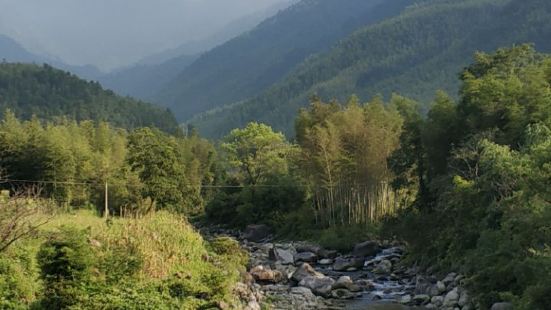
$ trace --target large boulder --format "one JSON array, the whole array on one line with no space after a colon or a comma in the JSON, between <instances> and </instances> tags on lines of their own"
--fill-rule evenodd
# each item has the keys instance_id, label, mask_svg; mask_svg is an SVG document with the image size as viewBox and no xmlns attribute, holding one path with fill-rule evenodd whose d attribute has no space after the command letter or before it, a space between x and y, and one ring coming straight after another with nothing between
<instances>
[{"instance_id":1,"label":"large boulder","mask_svg":"<svg viewBox=\"0 0 551 310\"><path fill-rule=\"evenodd\" d=\"M285 278L283 274L279 271L277 270L273 270L268 267L262 266L257 266L253 268L252 268L250 272L250 273L255 280L262 283L278 283L284 280Z\"/></svg>"},{"instance_id":2,"label":"large boulder","mask_svg":"<svg viewBox=\"0 0 551 310\"><path fill-rule=\"evenodd\" d=\"M362 268L364 264L364 260L363 258L353 257L350 258L338 257L335 261L333 265L333 270L338 271L345 271L351 268Z\"/></svg>"},{"instance_id":3,"label":"large boulder","mask_svg":"<svg viewBox=\"0 0 551 310\"><path fill-rule=\"evenodd\" d=\"M248 225L244 233L243 238L253 242L260 242L265 239L269 236L271 231L269 227L267 225L261 224L259 225Z\"/></svg>"},{"instance_id":4,"label":"large boulder","mask_svg":"<svg viewBox=\"0 0 551 310\"><path fill-rule=\"evenodd\" d=\"M279 262L284 265L289 265L294 263L294 258L293 253L289 250L287 250L275 247L276 248L272 248L269 252L269 257L271 260Z\"/></svg>"},{"instance_id":5,"label":"large boulder","mask_svg":"<svg viewBox=\"0 0 551 310\"><path fill-rule=\"evenodd\" d=\"M333 285L336 282L332 278L324 276L322 277L311 276L307 276L299 282L299 286L306 287L310 289L313 293L317 295L326 297L330 296Z\"/></svg>"},{"instance_id":6,"label":"large boulder","mask_svg":"<svg viewBox=\"0 0 551 310\"><path fill-rule=\"evenodd\" d=\"M446 307L453 307L457 305L459 300L459 293L457 288L454 288L454 289L446 294L444 298L444 303L442 304Z\"/></svg>"},{"instance_id":7,"label":"large boulder","mask_svg":"<svg viewBox=\"0 0 551 310\"><path fill-rule=\"evenodd\" d=\"M313 244L307 243L300 243L295 246L297 253L308 252L314 253L314 254L318 255L323 249L321 246Z\"/></svg>"},{"instance_id":8,"label":"large boulder","mask_svg":"<svg viewBox=\"0 0 551 310\"><path fill-rule=\"evenodd\" d=\"M324 277L324 275L318 272L312 267L307 263L303 263L302 265L298 267L296 271L292 274L291 279L297 282L299 282L305 278L310 276L319 278Z\"/></svg>"},{"instance_id":9,"label":"large boulder","mask_svg":"<svg viewBox=\"0 0 551 310\"><path fill-rule=\"evenodd\" d=\"M366 241L355 245L352 255L358 257L363 257L374 256L380 251L380 247L378 243L374 241Z\"/></svg>"}]
</instances>

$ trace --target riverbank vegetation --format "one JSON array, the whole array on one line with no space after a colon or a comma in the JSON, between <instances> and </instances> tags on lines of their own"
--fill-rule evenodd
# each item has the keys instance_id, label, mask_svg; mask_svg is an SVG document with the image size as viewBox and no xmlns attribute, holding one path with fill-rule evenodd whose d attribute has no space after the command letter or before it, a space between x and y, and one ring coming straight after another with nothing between
<instances>
[{"instance_id":1,"label":"riverbank vegetation","mask_svg":"<svg viewBox=\"0 0 551 310\"><path fill-rule=\"evenodd\" d=\"M395 94L386 102L380 96L363 103L354 95L345 104L312 96L310 108L301 110L295 120L296 136L290 139L259 122L232 131L218 144L199 138L190 127L188 136L168 134L154 128L120 129L108 123L62 119L46 122L35 117L24 122L8 111L0 124L0 166L2 170L3 206L13 205L20 198L13 194L32 187L40 189L32 200L40 211L27 227L38 227L0 252L0 305L13 308L101 308L112 304L124 309L199 309L237 303L230 288L238 281L240 267L246 263L246 256L229 240L206 242L189 225L186 218L242 229L251 224L267 224L278 238L313 239L332 249L346 250L357 241L380 236L407 242L410 261L437 271L457 270L467 275L467 283L483 310L498 301L511 301L520 309L545 309L551 295L551 226L551 56L537 53L529 44L489 53L476 54L474 62L462 72L459 99L438 91L427 115L422 112L424 104ZM0 233L10 225L0 221Z\"/></svg>"}]
</instances>

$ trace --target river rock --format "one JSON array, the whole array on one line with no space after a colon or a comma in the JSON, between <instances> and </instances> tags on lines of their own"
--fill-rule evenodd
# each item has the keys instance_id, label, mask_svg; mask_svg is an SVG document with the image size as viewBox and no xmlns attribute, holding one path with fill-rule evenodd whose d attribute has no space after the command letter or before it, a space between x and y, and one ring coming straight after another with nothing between
<instances>
[{"instance_id":1,"label":"river rock","mask_svg":"<svg viewBox=\"0 0 551 310\"><path fill-rule=\"evenodd\" d=\"M408 294L409 295L405 295L401 297L400 302L402 304L410 304L412 301L412 296Z\"/></svg>"},{"instance_id":2,"label":"river rock","mask_svg":"<svg viewBox=\"0 0 551 310\"><path fill-rule=\"evenodd\" d=\"M322 249L324 248L320 249L318 253L315 253L319 256L323 258L333 259L337 257L338 256L338 252L334 250L332 250Z\"/></svg>"},{"instance_id":3,"label":"river rock","mask_svg":"<svg viewBox=\"0 0 551 310\"><path fill-rule=\"evenodd\" d=\"M345 289L351 292L357 292L361 291L361 288L353 282L351 278L348 276L341 276L335 283L333 286L333 290L340 289Z\"/></svg>"},{"instance_id":4,"label":"river rock","mask_svg":"<svg viewBox=\"0 0 551 310\"><path fill-rule=\"evenodd\" d=\"M513 310L513 305L512 303L504 302L499 302L501 303L496 303L492 305L491 310Z\"/></svg>"},{"instance_id":5,"label":"river rock","mask_svg":"<svg viewBox=\"0 0 551 310\"><path fill-rule=\"evenodd\" d=\"M331 295L333 298L340 299L353 299L355 296L355 294L354 294L350 291L349 290L340 288L341 289L336 289L331 291Z\"/></svg>"},{"instance_id":6,"label":"river rock","mask_svg":"<svg viewBox=\"0 0 551 310\"><path fill-rule=\"evenodd\" d=\"M442 296L435 296L431 298L431 303L438 307L443 305L444 299L444 297Z\"/></svg>"},{"instance_id":7,"label":"river rock","mask_svg":"<svg viewBox=\"0 0 551 310\"><path fill-rule=\"evenodd\" d=\"M308 276L319 277L319 278L324 277L324 275L318 272L312 267L307 263L303 263L300 267L298 267L291 277L291 279L297 282L299 282Z\"/></svg>"},{"instance_id":8,"label":"river rock","mask_svg":"<svg viewBox=\"0 0 551 310\"><path fill-rule=\"evenodd\" d=\"M329 258L325 258L320 260L319 259L318 264L323 265L332 265L334 261L334 260Z\"/></svg>"},{"instance_id":9,"label":"river rock","mask_svg":"<svg viewBox=\"0 0 551 310\"><path fill-rule=\"evenodd\" d=\"M366 241L355 245L352 254L353 256L360 257L374 256L380 251L380 247L378 243L374 241Z\"/></svg>"},{"instance_id":10,"label":"river rock","mask_svg":"<svg viewBox=\"0 0 551 310\"><path fill-rule=\"evenodd\" d=\"M456 273L451 273L449 274L441 281L448 287L448 289L450 284L454 283L455 279L457 275Z\"/></svg>"},{"instance_id":11,"label":"river rock","mask_svg":"<svg viewBox=\"0 0 551 310\"><path fill-rule=\"evenodd\" d=\"M308 243L299 243L301 244L297 244L295 248L297 252L298 253L309 252L319 255L321 251L322 253L323 248L317 245Z\"/></svg>"},{"instance_id":12,"label":"river rock","mask_svg":"<svg viewBox=\"0 0 551 310\"><path fill-rule=\"evenodd\" d=\"M333 265L333 270L338 271L345 271L352 267L355 268L362 268L364 264L364 260L360 258L355 257L351 258L337 257Z\"/></svg>"},{"instance_id":13,"label":"river rock","mask_svg":"<svg viewBox=\"0 0 551 310\"><path fill-rule=\"evenodd\" d=\"M392 263L388 260L383 260L375 267L373 272L377 274L389 274L391 271L392 267Z\"/></svg>"},{"instance_id":14,"label":"river rock","mask_svg":"<svg viewBox=\"0 0 551 310\"><path fill-rule=\"evenodd\" d=\"M457 305L459 298L458 288L454 288L452 291L448 292L444 298L444 303L442 304L446 307L452 307L456 305Z\"/></svg>"},{"instance_id":15,"label":"river rock","mask_svg":"<svg viewBox=\"0 0 551 310\"><path fill-rule=\"evenodd\" d=\"M272 270L268 267L261 266L257 266L251 269L250 273L255 280L259 282L278 283L284 280L285 279L282 273L281 272L276 270Z\"/></svg>"},{"instance_id":16,"label":"river rock","mask_svg":"<svg viewBox=\"0 0 551 310\"><path fill-rule=\"evenodd\" d=\"M272 249L269 252L269 257L271 260L278 261L282 264L285 265L289 265L294 263L294 258L293 253L289 250L282 249L277 247Z\"/></svg>"},{"instance_id":17,"label":"river rock","mask_svg":"<svg viewBox=\"0 0 551 310\"><path fill-rule=\"evenodd\" d=\"M432 286L429 280L423 276L418 275L416 278L415 289L415 293L418 294L424 294L428 292Z\"/></svg>"},{"instance_id":18,"label":"river rock","mask_svg":"<svg viewBox=\"0 0 551 310\"><path fill-rule=\"evenodd\" d=\"M314 294L326 297L330 295L333 285L335 281L329 277L322 276L324 277L307 276L299 282L299 286L306 287L310 289Z\"/></svg>"},{"instance_id":19,"label":"river rock","mask_svg":"<svg viewBox=\"0 0 551 310\"><path fill-rule=\"evenodd\" d=\"M260 242L264 239L265 239L269 236L271 231L270 228L266 225L261 224L259 225L248 225L244 233L243 238L253 242Z\"/></svg>"},{"instance_id":20,"label":"river rock","mask_svg":"<svg viewBox=\"0 0 551 310\"><path fill-rule=\"evenodd\" d=\"M316 254L312 252L299 252L301 253L297 253L294 258L295 262L301 262L314 263L316 262L318 258L317 254Z\"/></svg>"},{"instance_id":21,"label":"river rock","mask_svg":"<svg viewBox=\"0 0 551 310\"><path fill-rule=\"evenodd\" d=\"M418 294L420 295L415 295L413 298L413 300L416 304L421 305L427 304L430 301L431 297L425 294Z\"/></svg>"}]
</instances>

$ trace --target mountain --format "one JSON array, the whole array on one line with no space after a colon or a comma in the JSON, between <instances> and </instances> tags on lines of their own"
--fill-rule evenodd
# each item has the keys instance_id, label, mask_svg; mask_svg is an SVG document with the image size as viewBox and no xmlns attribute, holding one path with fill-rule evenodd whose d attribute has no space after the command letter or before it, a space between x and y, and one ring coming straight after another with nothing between
<instances>
[{"instance_id":1,"label":"mountain","mask_svg":"<svg viewBox=\"0 0 551 310\"><path fill-rule=\"evenodd\" d=\"M99 77L98 80L105 86L113 90L122 95L126 95L146 100L152 100L155 95L192 63L203 53L227 41L236 36L253 28L263 20L273 15L280 10L289 6L294 0L287 0L276 4L265 10L243 17L231 22L219 32L211 36L201 40L187 42L175 48L151 55L146 57L133 66L117 70Z\"/></svg>"},{"instance_id":2,"label":"mountain","mask_svg":"<svg viewBox=\"0 0 551 310\"><path fill-rule=\"evenodd\" d=\"M191 121L204 135L215 137L222 135L232 128L242 126L252 120L265 122L288 134L292 134L295 115L300 108L308 105L308 98L315 94L327 99L335 98L342 101L354 93L366 100L378 94L388 96L394 92L426 102L430 101L436 90L442 89L453 95L458 92L457 76L470 61L475 51L491 51L500 47L529 42L533 42L538 50L551 52L551 2L546 0L433 0L410 7L400 15L361 29L344 39L329 51L310 58L298 66L282 81L255 98L204 113Z\"/></svg>"},{"instance_id":3,"label":"mountain","mask_svg":"<svg viewBox=\"0 0 551 310\"><path fill-rule=\"evenodd\" d=\"M415 2L411 0L303 0L266 20L252 30L217 47L204 54L177 77L155 97L155 101L170 106L179 120L186 120L198 113L227 104L247 99L260 93L289 73L291 69L314 53L326 50L337 41L361 26L372 24L390 16L397 15L405 6Z\"/></svg>"},{"instance_id":4,"label":"mountain","mask_svg":"<svg viewBox=\"0 0 551 310\"><path fill-rule=\"evenodd\" d=\"M38 55L30 52L13 39L7 36L0 34L0 60L7 62L34 63L40 64L47 63L55 67L65 70L87 79L91 80L99 77L102 73L95 67L90 65L84 66L75 66L66 64L59 60L50 57Z\"/></svg>"},{"instance_id":5,"label":"mountain","mask_svg":"<svg viewBox=\"0 0 551 310\"><path fill-rule=\"evenodd\" d=\"M1 63L0 68L0 111L10 110L23 119L29 119L34 115L41 119L50 120L60 117L66 117L77 120L100 120L107 121L118 127L129 128L148 126L154 126L168 132L176 132L179 127L170 111L134 99L117 96L111 91L105 90L96 82L91 82L83 80L70 73L56 69L47 64L40 66L32 64L8 63Z\"/></svg>"},{"instance_id":6,"label":"mountain","mask_svg":"<svg viewBox=\"0 0 551 310\"><path fill-rule=\"evenodd\" d=\"M164 86L174 78L185 68L195 60L199 56L191 55L184 55L159 64L144 64L136 65L126 69L116 71L107 75L99 77L99 80L103 86L113 90L121 95L134 97L146 100L150 98Z\"/></svg>"}]
</instances>

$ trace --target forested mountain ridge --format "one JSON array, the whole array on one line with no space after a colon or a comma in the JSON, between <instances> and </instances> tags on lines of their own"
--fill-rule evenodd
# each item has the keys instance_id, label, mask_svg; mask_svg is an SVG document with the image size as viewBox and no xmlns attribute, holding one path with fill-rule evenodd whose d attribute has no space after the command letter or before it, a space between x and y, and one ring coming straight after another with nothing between
<instances>
[{"instance_id":1,"label":"forested mountain ridge","mask_svg":"<svg viewBox=\"0 0 551 310\"><path fill-rule=\"evenodd\" d=\"M338 44L329 52L311 58L300 65L282 82L278 83L256 98L196 117L192 122L204 134L214 137L221 135L252 120L266 122L287 133L293 132L293 116L300 107L307 105L309 97L315 94L328 99L334 98L341 99L354 92L364 99L379 94L388 95L394 92L425 101L432 97L436 89L443 89L453 95L457 93L459 85L456 77L463 67L470 62L472 53L479 50L493 50L499 47L520 43L533 42L539 50L546 51L550 50L551 27L548 22L551 17L551 2L539 0L494 0L476 1L466 0L462 1L429 1L422 5L412 6L401 15L357 31Z\"/></svg>"},{"instance_id":2,"label":"forested mountain ridge","mask_svg":"<svg viewBox=\"0 0 551 310\"><path fill-rule=\"evenodd\" d=\"M402 9L414 1L408 0L393 0L389 1L373 0L305 0L266 20L254 29L206 53L185 70L155 97L155 101L168 105L174 112L178 119L185 120L191 118L194 114L227 104L247 99L258 94L289 73L291 69L312 54L326 50L337 41L362 26L372 24L390 16L398 14Z\"/></svg>"},{"instance_id":3,"label":"forested mountain ridge","mask_svg":"<svg viewBox=\"0 0 551 310\"><path fill-rule=\"evenodd\" d=\"M41 119L51 120L57 117L66 117L78 120L88 120L107 121L118 127L131 128L147 126L153 126L168 132L177 132L178 125L171 112L144 102L118 96L111 91L103 89L99 83L85 81L69 73L54 68L48 65L41 66L30 64L2 63L0 67L0 111L9 109L22 119L29 119L34 115Z\"/></svg>"}]
</instances>

